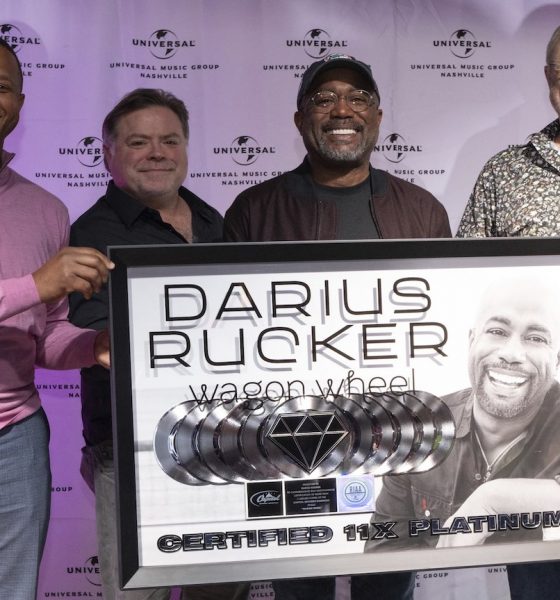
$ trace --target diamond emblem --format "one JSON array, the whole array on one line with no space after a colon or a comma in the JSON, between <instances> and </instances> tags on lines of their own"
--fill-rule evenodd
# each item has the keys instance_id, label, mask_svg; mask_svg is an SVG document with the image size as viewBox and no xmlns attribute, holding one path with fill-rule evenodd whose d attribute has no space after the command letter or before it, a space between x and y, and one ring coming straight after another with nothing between
<instances>
[{"instance_id":1,"label":"diamond emblem","mask_svg":"<svg viewBox=\"0 0 560 600\"><path fill-rule=\"evenodd\" d=\"M299 412L282 414L276 418L266 437L272 442L287 456L310 474L326 459L348 434L348 432L338 417L335 412Z\"/></svg>"}]
</instances>

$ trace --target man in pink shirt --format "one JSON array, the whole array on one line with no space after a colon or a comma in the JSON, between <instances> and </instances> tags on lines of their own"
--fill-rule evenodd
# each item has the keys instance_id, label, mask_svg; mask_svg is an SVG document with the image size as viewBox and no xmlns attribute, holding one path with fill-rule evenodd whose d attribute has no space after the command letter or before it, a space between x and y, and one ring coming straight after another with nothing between
<instances>
[{"instance_id":1,"label":"man in pink shirt","mask_svg":"<svg viewBox=\"0 0 560 600\"><path fill-rule=\"evenodd\" d=\"M107 333L75 328L67 320L67 294L75 290L89 297L100 289L113 265L102 253L90 248L66 248L69 235L68 211L58 199L13 171L8 165L13 155L3 150L4 140L17 124L23 103L21 66L12 48L0 39L0 213L2 220L0 235L0 597L15 600L33 600L36 596L37 576L48 524L50 503L49 429L34 382L34 366L56 369L73 369L98 363L108 367L109 346Z\"/></svg>"}]
</instances>

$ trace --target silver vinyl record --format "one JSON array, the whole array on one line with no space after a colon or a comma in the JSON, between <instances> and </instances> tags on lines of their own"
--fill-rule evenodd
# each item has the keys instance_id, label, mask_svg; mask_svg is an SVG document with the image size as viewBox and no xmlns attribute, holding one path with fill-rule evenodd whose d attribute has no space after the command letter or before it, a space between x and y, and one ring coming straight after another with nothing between
<instances>
[{"instance_id":1,"label":"silver vinyl record","mask_svg":"<svg viewBox=\"0 0 560 600\"><path fill-rule=\"evenodd\" d=\"M378 444L369 457L359 469L355 473L358 475L364 473L376 475L382 475L386 473L391 469L387 462L389 457L394 453L397 448L400 436L397 432L391 414L370 395L353 394L349 396L363 408L367 413L374 427L373 440Z\"/></svg>"},{"instance_id":2,"label":"silver vinyl record","mask_svg":"<svg viewBox=\"0 0 560 600\"><path fill-rule=\"evenodd\" d=\"M370 473L365 467L366 462L369 466L376 460L385 460L388 454L381 458L379 452L383 442L383 428L377 417L367 410L362 394L349 394L344 396L340 395L334 396L333 401L344 413L352 426L354 435L354 442L348 454L339 467L337 474L345 475L349 474ZM388 416L385 421L391 425ZM383 447L380 454L384 454Z\"/></svg>"},{"instance_id":3,"label":"silver vinyl record","mask_svg":"<svg viewBox=\"0 0 560 600\"><path fill-rule=\"evenodd\" d=\"M250 411L249 415L242 421L236 445L241 451L238 456L236 461L233 453L230 453L231 443L224 440L223 454L228 456L227 463L231 465L234 469L240 472L244 469L246 464L250 464L259 475L254 479L278 479L283 478L283 474L276 465L272 464L267 458L259 441L261 433L266 418L272 411L276 409L276 404L268 400L264 400L261 409Z\"/></svg>"},{"instance_id":4,"label":"silver vinyl record","mask_svg":"<svg viewBox=\"0 0 560 600\"><path fill-rule=\"evenodd\" d=\"M178 405L163 415L156 428L154 436L154 449L157 461L164 472L177 481L190 485L206 485L208 482L198 478L190 473L178 462L173 442L177 425L182 421L192 407L192 403L183 403Z\"/></svg>"},{"instance_id":5,"label":"silver vinyl record","mask_svg":"<svg viewBox=\"0 0 560 600\"><path fill-rule=\"evenodd\" d=\"M207 483L220 484L229 483L211 471L201 459L198 449L197 435L200 422L208 412L197 405L193 406L189 404L189 408L181 419L178 419L169 436L168 448L169 446L173 458L177 463L181 467L190 475ZM183 403L171 411L172 412L185 404ZM184 413L185 409L182 411L177 410L177 414Z\"/></svg>"},{"instance_id":6,"label":"silver vinyl record","mask_svg":"<svg viewBox=\"0 0 560 600\"><path fill-rule=\"evenodd\" d=\"M412 394L430 410L434 427L434 437L431 450L423 462L415 468L413 472L424 472L429 470L441 463L448 455L454 443L456 430L454 420L451 412L449 408L439 397L424 391L408 392Z\"/></svg>"},{"instance_id":7,"label":"silver vinyl record","mask_svg":"<svg viewBox=\"0 0 560 600\"><path fill-rule=\"evenodd\" d=\"M373 395L367 397L374 401L390 415L393 429L395 434L394 445L394 451L388 456L386 461L376 471L376 475L397 473L404 471L396 469L402 469L407 460L413 452L414 446L418 443L417 434L417 427L414 422L411 412L391 394L387 393Z\"/></svg>"},{"instance_id":8,"label":"silver vinyl record","mask_svg":"<svg viewBox=\"0 0 560 600\"><path fill-rule=\"evenodd\" d=\"M432 451L435 438L435 428L432 413L416 394L415 392L408 391L404 393L391 394L395 399L409 411L414 430L414 440L409 455L401 464L394 467L393 472L397 474L404 473L415 472L429 455Z\"/></svg>"},{"instance_id":9,"label":"silver vinyl record","mask_svg":"<svg viewBox=\"0 0 560 600\"><path fill-rule=\"evenodd\" d=\"M269 413L264 410L263 404L267 400L258 398L243 401L233 407L221 424L218 448L219 454L224 463L245 480L258 480L277 476L277 471L266 461L264 472L259 472L251 462L245 457L241 441L241 431L244 427L247 420L252 414L254 419Z\"/></svg>"},{"instance_id":10,"label":"silver vinyl record","mask_svg":"<svg viewBox=\"0 0 560 600\"><path fill-rule=\"evenodd\" d=\"M354 445L354 431L347 416L335 403L316 396L301 396L281 402L266 419L264 427L261 431L259 440L269 460L285 474L293 478L303 478L311 475L319 477L336 472L347 458Z\"/></svg>"},{"instance_id":11,"label":"silver vinyl record","mask_svg":"<svg viewBox=\"0 0 560 600\"><path fill-rule=\"evenodd\" d=\"M246 479L229 465L224 462L222 454L220 450L224 433L230 429L232 423L229 417L232 412L236 407L243 406L244 402L232 407L232 404L220 404L211 410L199 424L196 437L198 450L203 463L213 472L224 480L234 483L241 483ZM238 429L233 432L237 435Z\"/></svg>"}]
</instances>

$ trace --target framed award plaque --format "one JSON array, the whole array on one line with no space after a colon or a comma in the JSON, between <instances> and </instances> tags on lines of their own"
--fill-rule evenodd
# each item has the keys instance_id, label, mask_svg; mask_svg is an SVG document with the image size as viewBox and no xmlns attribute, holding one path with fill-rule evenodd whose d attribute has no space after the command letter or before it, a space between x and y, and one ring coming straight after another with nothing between
<instances>
[{"instance_id":1,"label":"framed award plaque","mask_svg":"<svg viewBox=\"0 0 560 600\"><path fill-rule=\"evenodd\" d=\"M112 387L122 586L128 588L468 566L554 559L560 557L560 436L560 387L556 381L560 351L560 257L558 240L448 240L189 245L110 248L117 269L111 274Z\"/></svg>"}]
</instances>

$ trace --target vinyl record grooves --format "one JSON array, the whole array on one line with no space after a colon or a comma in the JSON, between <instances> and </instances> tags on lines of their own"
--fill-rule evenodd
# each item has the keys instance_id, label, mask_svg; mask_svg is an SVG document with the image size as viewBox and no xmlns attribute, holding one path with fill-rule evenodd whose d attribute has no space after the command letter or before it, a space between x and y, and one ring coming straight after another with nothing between
<instances>
[{"instance_id":1,"label":"vinyl record grooves","mask_svg":"<svg viewBox=\"0 0 560 600\"><path fill-rule=\"evenodd\" d=\"M245 480L256 480L269 478L267 474L272 469L272 465L267 464L267 469L265 473L258 472L255 467L245 456L241 442L241 431L245 428L245 423L250 416L257 417L261 414L266 413L263 407L266 399L255 398L243 401L235 405L228 414L226 418L222 423L220 431L220 438L218 446L218 451L224 463L237 473Z\"/></svg>"},{"instance_id":2,"label":"vinyl record grooves","mask_svg":"<svg viewBox=\"0 0 560 600\"><path fill-rule=\"evenodd\" d=\"M222 478L218 476L208 468L201 458L197 443L197 435L200 422L205 412L198 406L194 406L176 426L172 433L170 444L174 458L186 471L195 477L209 483L218 484L223 484L228 482Z\"/></svg>"},{"instance_id":3,"label":"vinyl record grooves","mask_svg":"<svg viewBox=\"0 0 560 600\"><path fill-rule=\"evenodd\" d=\"M163 415L158 424L154 436L154 449L157 461L164 472L177 481L190 485L206 485L208 482L196 477L190 473L179 463L175 457L175 451L173 447L173 441L177 424L182 421L188 412L192 407L192 403L183 403L178 405Z\"/></svg>"},{"instance_id":4,"label":"vinyl record grooves","mask_svg":"<svg viewBox=\"0 0 560 600\"><path fill-rule=\"evenodd\" d=\"M344 413L351 425L353 432L353 445L340 465L337 474L345 475L350 474L366 473L365 464L371 465L374 461L383 460L388 456L377 456L383 439L383 427L375 415L368 411L362 394L335 395L333 401ZM386 422L390 424L388 417L386 415ZM381 454L383 455L383 448Z\"/></svg>"},{"instance_id":5,"label":"vinyl record grooves","mask_svg":"<svg viewBox=\"0 0 560 600\"><path fill-rule=\"evenodd\" d=\"M199 455L203 463L215 474L225 480L232 483L240 483L244 480L243 476L224 462L220 451L221 441L224 431L229 425L227 422L229 415L233 409L231 404L219 404L210 411L200 423L197 430L196 438Z\"/></svg>"},{"instance_id":6,"label":"vinyl record grooves","mask_svg":"<svg viewBox=\"0 0 560 600\"><path fill-rule=\"evenodd\" d=\"M396 435L395 447L393 452L388 457L383 466L374 474L390 474L400 472L407 468L406 462L413 452L413 448L418 442L417 426L413 420L412 413L402 404L398 401L397 396L387 393L376 395L375 401L390 415L393 429Z\"/></svg>"},{"instance_id":7,"label":"vinyl record grooves","mask_svg":"<svg viewBox=\"0 0 560 600\"><path fill-rule=\"evenodd\" d=\"M395 399L409 411L414 429L414 440L409 455L401 465L394 468L393 473L400 473L415 472L429 455L432 451L435 438L435 427L431 412L414 392L406 392L401 394L394 394Z\"/></svg>"},{"instance_id":8,"label":"vinyl record grooves","mask_svg":"<svg viewBox=\"0 0 560 600\"><path fill-rule=\"evenodd\" d=\"M396 429L391 413L384 408L373 395L356 395L360 400L379 431L378 440L378 446L376 450L369 459L365 461L362 467L356 471L356 474L364 473L378 475L382 475L390 471L390 464L388 460L397 449L400 438L400 434Z\"/></svg>"},{"instance_id":9,"label":"vinyl record grooves","mask_svg":"<svg viewBox=\"0 0 560 600\"><path fill-rule=\"evenodd\" d=\"M429 470L441 463L448 455L453 445L455 438L455 425L452 414L448 406L439 397L424 391L409 392L414 394L417 399L422 402L431 413L431 416L434 427L434 437L431 450L424 461L414 469L414 472L424 472Z\"/></svg>"},{"instance_id":10,"label":"vinyl record grooves","mask_svg":"<svg viewBox=\"0 0 560 600\"><path fill-rule=\"evenodd\" d=\"M233 464L233 468L237 469L239 465L250 464L259 475L256 479L276 479L283 478L283 474L278 467L268 460L263 450L260 440L261 434L261 430L264 426L264 421L271 412L277 408L276 404L269 401L264 401L260 409L251 411L249 415L243 420L238 436L238 445L242 453L238 456L238 460ZM229 455L229 444L228 446L228 457Z\"/></svg>"}]
</instances>

